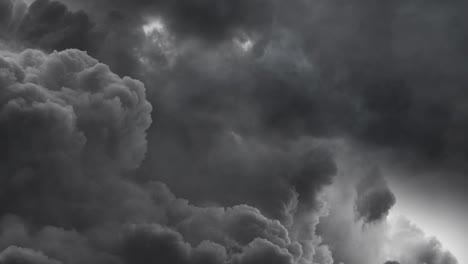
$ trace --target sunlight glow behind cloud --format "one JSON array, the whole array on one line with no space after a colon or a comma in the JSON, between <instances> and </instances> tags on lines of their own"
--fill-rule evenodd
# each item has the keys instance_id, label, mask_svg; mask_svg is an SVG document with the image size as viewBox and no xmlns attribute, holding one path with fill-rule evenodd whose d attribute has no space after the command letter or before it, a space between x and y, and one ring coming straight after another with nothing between
<instances>
[{"instance_id":1,"label":"sunlight glow behind cloud","mask_svg":"<svg viewBox=\"0 0 468 264\"><path fill-rule=\"evenodd\" d=\"M460 264L465 264L468 259L466 258L466 254L463 248L463 244L461 240L461 235L458 229L458 226L454 227L454 225L445 221L442 223L440 219L436 219L432 214L426 214L425 210L417 210L410 206L407 206L408 202L402 202L400 198L400 202L391 210L389 217L391 219L395 219L402 216L406 218L419 227L428 237L436 237L442 244L444 248L452 253L457 259Z\"/></svg>"},{"instance_id":2,"label":"sunlight glow behind cloud","mask_svg":"<svg viewBox=\"0 0 468 264\"><path fill-rule=\"evenodd\" d=\"M155 31L159 33L163 33L165 30L165 26L163 22L160 18L153 18L148 24L144 25L143 26L143 30L146 36L148 36Z\"/></svg>"}]
</instances>

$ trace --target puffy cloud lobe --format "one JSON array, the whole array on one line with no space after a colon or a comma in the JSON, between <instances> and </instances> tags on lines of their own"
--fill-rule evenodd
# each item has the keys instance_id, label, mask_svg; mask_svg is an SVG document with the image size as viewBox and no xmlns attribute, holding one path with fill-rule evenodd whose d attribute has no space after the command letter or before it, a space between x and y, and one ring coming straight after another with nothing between
<instances>
[{"instance_id":1,"label":"puffy cloud lobe","mask_svg":"<svg viewBox=\"0 0 468 264\"><path fill-rule=\"evenodd\" d=\"M246 264L263 263L285 264L289 263L291 264L295 262L292 256L288 251L277 246L266 240L260 239L255 239L251 244L247 246L243 253L235 257L232 263Z\"/></svg>"},{"instance_id":2,"label":"puffy cloud lobe","mask_svg":"<svg viewBox=\"0 0 468 264\"><path fill-rule=\"evenodd\" d=\"M17 245L23 248L28 248L43 252L51 259L60 260L60 263L122 263L121 259L109 252L105 252L101 249L95 248L91 237L88 237L73 230L67 230L57 227L48 226L35 230L20 219L15 217L5 217L3 221L1 229L0 246L3 249L11 247L11 245Z\"/></svg>"},{"instance_id":3,"label":"puffy cloud lobe","mask_svg":"<svg viewBox=\"0 0 468 264\"><path fill-rule=\"evenodd\" d=\"M284 145L287 145L286 148L292 148L288 140L291 135L296 136L301 134L326 134L337 129L342 133L350 132L365 142L387 145L387 140L399 142L404 148L407 144L409 147L426 152L426 142L435 142L436 148L429 147L429 153L435 149L438 153L440 136L445 134L443 133L444 129L435 129L434 131L430 125L427 133L425 132L423 138L413 141L411 139L416 137L411 135L420 135L419 126L411 126L413 120L417 124L426 120L426 114L436 113L438 124L445 124L444 120L448 120L443 106L441 109L435 106L435 111L432 111L432 107L426 109L423 102L423 107L417 109L411 115L410 121L407 122L398 118L406 115L410 108L413 111L411 104L413 103L412 93L405 93L400 82L392 82L378 87L377 92L371 89L378 85L374 84L387 80L373 71L370 77L362 73L366 72L366 65L374 65L374 62L386 58L385 56L377 56L380 59L374 60L371 53L370 55L366 51L371 50L365 48L358 54L364 56L356 56L357 58L348 58L348 54L336 53L345 56L337 59L333 56L329 59L333 61L345 62L344 71L350 69L359 69L354 73L354 79L348 81L345 86L355 87L365 86L364 94L361 94L361 90L351 91L350 94L344 94L346 96L351 96L352 102L355 98L357 102L352 103L360 106L357 108L363 111L357 115L351 111L346 111L354 107L344 107L340 103L342 99L342 92L332 93L330 96L327 91L319 91L320 89L309 89L312 86L309 78L303 78L310 73L309 67L306 67L305 73L303 71L304 67L295 67L304 65L303 62L308 60L298 60L297 58L305 57L314 52L310 50L300 50L305 47L299 45L299 47L276 49L269 48L263 53L265 57L261 59L261 63L254 65L257 67L263 63L267 74L261 75L261 78L254 78L235 82L235 85L218 85L229 82L227 80L236 79L240 76L244 77L249 75L244 73L239 75L222 75L219 69L224 69L223 67L209 67L212 61L209 59L206 67L201 67L198 61L192 65L189 65L189 73L193 74L189 79L186 74L184 67L175 68L173 75L169 75L169 78L184 80L179 82L171 82L170 90L173 97L163 97L154 101L170 101L177 92L184 92L189 86L193 92L176 99L173 105L183 105L183 107L171 113L172 115L162 115L162 119L171 120L163 124L170 135L169 140L175 143L178 148L177 150L170 150L176 152L184 153L182 162L189 172L194 167L201 170L196 173L188 173L173 180L171 188L177 188L177 193L184 196L190 196L190 190L182 190L184 187L174 187L174 182L177 184L183 176L184 182L193 177L195 183L200 180L201 174L209 174L209 177L215 177L220 174L218 181L222 182L237 175L261 175L253 181L257 185L250 185L254 187L248 190L229 188L229 184L226 184L228 186L217 190L217 192L212 190L218 186L214 184L212 186L202 187L210 191L203 192L206 197L189 197L196 202L217 202L230 205L244 202L258 207L270 217L281 219L289 228L291 223L285 223L293 220L287 220L296 209L302 210L306 207L309 209L317 203L315 198L316 190L318 190L329 181L333 166L325 166L323 177L318 173L319 180L314 177L307 178L308 173L303 175L301 171L309 171L296 168L308 167L308 163L314 164L314 159L307 161L307 158L302 159L301 155L290 154L290 152L283 149ZM232 28L243 28L245 24L230 21L235 21L235 15L226 15L226 21L215 25L220 27L214 27L206 32L199 31L206 20L198 20L198 17L185 16L179 17L179 14L184 14L184 6L190 6L192 8L198 4L187 1L183 3L173 0L171 3L164 4L164 0L153 6L164 7L163 14L168 24L175 33L187 33L197 35L208 33L204 35L205 39L219 38L220 36L225 36ZM79 159L80 153L91 154L91 157L102 157L97 159L98 162L91 162L92 159L84 159L93 165L99 164L99 171L108 174L108 168L103 169L101 165L104 164L112 168L108 164L108 156L116 158L113 143L104 144L99 138L106 133L95 130L95 123L110 124L111 122L100 122L100 119L82 123L79 128L81 135L64 134L65 138L58 141L71 142L70 144L76 144L71 149L78 149L78 152L73 154L71 160ZM227 155L225 151L234 145L233 149L239 146L235 144L232 144L232 142L239 142L240 139L248 138L248 136L244 137L244 131L247 135L251 133L258 133L258 127L270 132L267 133L270 136L270 133L276 135L281 134L281 136L272 140L280 142L268 143L260 142L268 146L263 148L276 150L273 157L261 153L257 159L260 160L260 165L246 161L243 158L238 158L236 155L244 155L246 153L241 151L238 154L235 150L234 167L229 159L233 156ZM254 102L248 106L260 106L260 123L255 125L255 128L248 127L250 119L245 118L246 114L238 109L233 110L229 107L237 102L252 100ZM129 70L127 68L131 68L131 71L136 72L140 71L134 62L138 63L133 54L128 54L128 59L122 59L120 56L114 56L106 53L99 55L110 60L116 58L113 67L119 67L118 74ZM372 38L372 35L380 29L385 29L385 25L378 24L374 29L372 26L364 27L364 30L357 32L356 36L363 36L362 40L357 41L358 47L359 43L377 43L380 48L378 38ZM207 16L203 16L208 19L206 21L217 21L220 13L218 11L222 9L216 3L202 4L195 14L208 14ZM129 7L128 10L136 10L132 9L135 5L139 11L144 9L146 14L157 14L150 11L153 5L146 1L112 2L115 7ZM226 106L218 103L229 101L231 95L228 91L236 88L237 83L252 85L254 87L254 96L250 93L246 96L242 92ZM363 17L352 18L352 19L362 20L360 24L366 24L366 21L373 21L372 12L383 12L388 22L388 14L392 13L372 5L364 10L370 10L365 12L351 12ZM306 224L306 227L298 228L298 226L303 226L301 223L292 226L299 229L292 232L293 241L299 238L294 234L300 232L299 230L313 229L318 220L317 215L313 215L311 222ZM32 177L30 175L36 173L36 168L29 168L21 172L19 177L14 182L20 182L20 187L23 181ZM331 48L342 47L333 41L333 36L327 35L328 33L316 39L322 39L326 46ZM131 202L143 207L139 199L145 199L146 193L134 186L132 188L138 189L137 194L132 194L132 199L136 200ZM190 161L192 158L214 153L215 165L224 165L216 167L208 162L213 160L195 160L193 163ZM386 94L385 91L389 91L390 97L399 102L394 110L394 105L385 103L387 96L380 97L379 94ZM226 144L222 138L221 143L215 140L214 143L209 141L227 134L233 135L230 140L234 139L232 142ZM122 44L122 47L117 48L115 54L119 54L120 50L133 50L134 45L131 41ZM109 42L116 42L122 35L126 35L132 28L129 31L115 31ZM401 133L394 134L389 132L406 130L408 124L413 133L409 133L409 138L401 138ZM54 91L62 84L51 78L45 81ZM289 4L285 5L278 9L281 15L286 15L291 10ZM309 27L302 25L295 24L297 21L281 21L281 23L289 24L288 26L302 28L303 26L309 30ZM163 166L163 170L157 172L158 175L162 171L163 173L174 168L168 168L167 167L184 167L174 163ZM354 47L356 43L353 37L344 41L346 48ZM369 1L357 1L355 6L359 10L370 3ZM266 136L261 133L253 137L247 144L252 144L252 142L263 141L255 137L265 138ZM343 16L334 16L340 21L336 21L339 25L348 24L353 25L345 19L342 21ZM88 111L88 106L84 106L81 113L89 117L94 111ZM167 155L168 148L160 148L161 145L155 145L155 149L162 149L158 154ZM348 128L349 123L356 124L356 122L349 122L350 120L357 121L357 132ZM243 179L237 186L247 186L251 179ZM109 136L103 136L109 139L108 142L115 142L115 134L109 133ZM295 70L291 72L283 71L285 66L280 65L288 65L288 69L291 64ZM66 118L64 116L53 117L51 121L46 121L53 124L55 120ZM265 192L257 193L257 186L265 186ZM303 245L311 241L310 237L300 239ZM232 65L222 62L217 66L232 68ZM380 200L379 204L390 196L384 195L383 201L378 194L375 200ZM198 84L209 92L204 94L198 92L200 91ZM310 39L300 39L298 42L309 44ZM331 122L334 116L343 117L344 116L352 118L339 118L335 120L338 122ZM181 119L181 122L172 123L174 116ZM234 173L231 174L223 172L235 167ZM306 217L307 214L296 214L301 217L295 217L295 220ZM384 47L380 49L371 49L378 52L386 52ZM212 76L219 78L211 83L207 82L206 79L213 80ZM125 195L132 192L121 186L119 187L125 190ZM270 91L281 91L281 97ZM43 171L50 171L50 166L44 166ZM69 99L77 97L70 91ZM207 148L205 138L208 142L214 144ZM266 197L273 197L274 201L266 201ZM233 7L238 3L226 4L228 7ZM297 2L290 5L294 7L301 6ZM226 87L226 90L218 90L213 88ZM210 96L210 91L216 91L215 96ZM195 47L193 53L199 52L199 47ZM160 161L159 159L152 159L149 163ZM390 35L379 34L384 39ZM38 148L48 148L37 143ZM303 13L311 10L303 7ZM171 112L174 108L161 110ZM225 121L235 119L238 123ZM291 161L297 159L302 161L296 163ZM158 82L151 83L152 86L157 86ZM248 116L257 116L256 114L248 113ZM209 53L208 57L219 51ZM344 115L336 115L334 113L345 113ZM58 5L47 2L53 7ZM320 29L313 28L312 33ZM123 197L113 192L110 194ZM165 142L167 138L158 139ZM48 40L40 43L46 43L48 47ZM218 197L222 197L220 201L216 201ZM335 12L325 13L326 16ZM14 79L6 80L5 84ZM288 72L288 74L278 74L283 72ZM19 75L13 78L23 78ZM92 170L86 166L86 171ZM259 10L252 10L254 14ZM279 194L276 198L272 194ZM314 242L312 243L311 247L315 247ZM307 34L300 34L301 36L307 36ZM174 87L179 89L174 92ZM72 113L75 111L75 106L71 112ZM161 118L161 115L157 115L158 119ZM193 21L187 25L184 23ZM295 56L287 56L295 53ZM325 164L333 164L328 161ZM239 108L246 106L242 104ZM252 68L246 67L249 71ZM30 115L30 112L23 115ZM188 154L185 152L194 151ZM99 2L98 5L106 1ZM234 10L231 14L236 14ZM365 117L363 121L360 117ZM245 173L251 169L250 173ZM60 148L61 144L56 145ZM271 42L278 41L274 39ZM299 50L299 52L290 52ZM337 100L335 96L339 95ZM228 100L219 100L228 98ZM250 149L256 149L256 146ZM24 198L25 201L30 198ZM56 10L64 10L58 8ZM318 25L322 23L314 23ZM136 26L132 24L130 27ZM336 54L332 52L328 54ZM132 62L132 66L128 62ZM368 80L367 77L373 80ZM268 166L268 169L263 169ZM309 170L314 171L314 168ZM84 140L86 143L80 141ZM265 12L269 16L268 12Z\"/></svg>"},{"instance_id":4,"label":"puffy cloud lobe","mask_svg":"<svg viewBox=\"0 0 468 264\"><path fill-rule=\"evenodd\" d=\"M146 226L137 226L130 229L129 233L125 239L124 251L124 255L127 263L188 263L190 256L191 246L183 241L182 236L176 232L166 228L156 225L150 225Z\"/></svg>"},{"instance_id":5,"label":"puffy cloud lobe","mask_svg":"<svg viewBox=\"0 0 468 264\"><path fill-rule=\"evenodd\" d=\"M151 106L145 99L145 90L142 83L127 77L121 78L111 72L107 66L99 63L81 51L69 50L62 52L56 52L49 55L33 50L28 50L16 55L5 54L2 58L2 83L4 88L2 92L3 115L6 120L10 119L10 115L20 114L24 111L39 109L35 114L41 119L41 109L52 112L43 118L49 118L58 125L66 125L68 132L58 134L53 136L59 136L73 134L82 135L87 142L99 141L103 146L102 152L114 158L125 168L132 168L137 167L143 158L146 143L145 132L151 122L150 116ZM86 142L81 142L85 147L92 147L90 143L86 146ZM64 117L57 117L55 121L53 115L64 115ZM31 122L31 125L42 125L39 120L37 124ZM16 144L13 139L10 144ZM51 136L46 133L44 136ZM75 140L66 140L70 142Z\"/></svg>"},{"instance_id":6,"label":"puffy cloud lobe","mask_svg":"<svg viewBox=\"0 0 468 264\"><path fill-rule=\"evenodd\" d=\"M124 247L124 255L127 263L146 263L150 262L177 263L226 263L239 264L262 263L279 263L277 264L295 263L292 255L285 249L283 249L267 240L258 238L239 250L243 253L235 253L229 258L225 248L218 244L211 242L205 241L194 247L184 241L182 236L175 231L156 225L147 225L145 226L132 226L126 235Z\"/></svg>"},{"instance_id":7,"label":"puffy cloud lobe","mask_svg":"<svg viewBox=\"0 0 468 264\"><path fill-rule=\"evenodd\" d=\"M370 223L384 219L388 214L390 210L396 202L395 196L388 186L385 180L380 173L378 169L374 169L370 174L362 179L356 187L357 195L355 203L356 217L364 219L365 222Z\"/></svg>"},{"instance_id":8,"label":"puffy cloud lobe","mask_svg":"<svg viewBox=\"0 0 468 264\"><path fill-rule=\"evenodd\" d=\"M3 213L23 213L33 218L46 218L42 221L52 220L59 222L80 221L67 215L63 220L59 215L74 211L82 207L74 202L92 177L107 177L110 172L101 172L100 168L111 165L115 168L132 169L138 167L146 152L146 130L151 123L151 105L145 100L145 89L142 83L126 77L121 78L111 72L107 66L101 64L81 51L69 50L48 55L36 50L27 50L18 54L3 52L0 59L1 84L0 101L0 136L6 140L1 141L0 165L2 192L0 202ZM69 197L60 199L62 192L66 192Z\"/></svg>"},{"instance_id":9,"label":"puffy cloud lobe","mask_svg":"<svg viewBox=\"0 0 468 264\"><path fill-rule=\"evenodd\" d=\"M32 250L13 246L6 249L0 253L0 263L5 264L13 264L17 263L32 264L57 264L62 263L55 260L51 259L39 252Z\"/></svg>"},{"instance_id":10,"label":"puffy cloud lobe","mask_svg":"<svg viewBox=\"0 0 468 264\"><path fill-rule=\"evenodd\" d=\"M165 222L171 227L179 232L190 245L202 245L207 241L223 246L229 257L233 257L237 253L241 254L248 249L253 250L254 241L259 239L264 240L281 249L280 252L286 252L296 261L300 260L309 261L311 256L304 255L304 250L307 245L302 244L291 235L287 227L283 226L279 221L266 218L258 209L244 205L227 208L211 207L197 207L190 205L185 200L177 199L171 195L166 195L162 197L155 197L154 200L159 201L159 205L166 209L166 218ZM167 193L165 185L156 184L151 187L154 191L151 193Z\"/></svg>"},{"instance_id":11,"label":"puffy cloud lobe","mask_svg":"<svg viewBox=\"0 0 468 264\"><path fill-rule=\"evenodd\" d=\"M245 240L253 235L265 238L257 229L263 226L274 226L278 235L286 231L279 223L280 222L289 229L291 240L299 242L302 246L302 250L310 254L304 259L309 259L315 254L314 250L321 242L315 242L315 228L323 211L323 202L317 197L323 187L330 183L335 171L335 165L331 155L325 150L306 140L289 145L287 149L258 142L254 139L237 137L237 139L228 136L223 143L215 145L211 154L195 157L195 169L188 170L187 173L194 173L194 179L183 177L188 181L204 179L205 184L200 186L203 190L202 194L192 192L189 186L176 184L179 178L188 175L183 173L171 174L174 178L164 179L180 194L199 204L214 202L230 205L241 203L245 203L260 209L265 216L279 220L279 222L259 223L244 231L237 229L231 230L235 237ZM218 223L232 223L232 226L244 226L243 221L261 220L256 212L245 207L236 208L233 212L245 211L241 218L237 215L235 221L222 217L216 219L208 218L210 228ZM207 222L200 216L195 218L194 224L199 223L200 226L188 226L189 231L209 234L203 226ZM200 164L202 175L197 174ZM267 238L271 241L275 241L279 238Z\"/></svg>"},{"instance_id":12,"label":"puffy cloud lobe","mask_svg":"<svg viewBox=\"0 0 468 264\"><path fill-rule=\"evenodd\" d=\"M230 208L220 208L212 207L202 208L189 205L186 201L174 198L169 195L162 200L156 198L167 211L167 223L170 227L164 227L158 224L131 225L124 232L123 254L129 263L138 263L150 260L155 261L172 261L178 263L201 263L205 261L209 263L268 263L272 261L276 263L295 263L302 255L301 247L299 243L291 241L287 229L277 221L268 219L261 214L259 210L246 206L238 206ZM152 188L161 190L165 185L157 184Z\"/></svg>"},{"instance_id":13,"label":"puffy cloud lobe","mask_svg":"<svg viewBox=\"0 0 468 264\"><path fill-rule=\"evenodd\" d=\"M392 249L396 251L394 259L398 259L402 263L411 263L444 264L457 264L458 262L454 256L443 248L440 242L435 238L427 237L422 230L418 228L413 224L404 218L400 218L395 221L391 238L392 240Z\"/></svg>"},{"instance_id":14,"label":"puffy cloud lobe","mask_svg":"<svg viewBox=\"0 0 468 264\"><path fill-rule=\"evenodd\" d=\"M386 218L366 225L365 219L356 217L355 201L358 195L356 191L356 184L362 180L362 175L369 174L372 168L369 161L356 152L346 144L340 147L337 156L337 174L339 175L331 186L325 190L327 205L329 209L329 214L321 219L317 227L317 233L323 238L323 244L327 245L333 254L334 263L361 264L365 264L384 263L389 257L385 254L387 230L387 223Z\"/></svg>"},{"instance_id":15,"label":"puffy cloud lobe","mask_svg":"<svg viewBox=\"0 0 468 264\"><path fill-rule=\"evenodd\" d=\"M0 248L4 248L13 244L42 251L65 263L138 263L150 261L158 262L163 261L174 263L250 263L258 262L296 263L300 260L307 261L302 254L302 248L300 244L291 240L287 230L279 222L265 218L257 209L246 206L239 206L231 208L199 207L188 204L186 200L176 199L162 183L153 183L148 193L152 195L153 209L164 215L157 223L140 223L130 222L119 224L106 223L102 224L98 222L87 231L81 232L50 226L45 226L39 229L28 227L26 223L19 218L10 216L4 217L0 227ZM122 210L122 205L117 205L115 209Z\"/></svg>"},{"instance_id":16,"label":"puffy cloud lobe","mask_svg":"<svg viewBox=\"0 0 468 264\"><path fill-rule=\"evenodd\" d=\"M51 256L67 263L78 263L82 260L94 263L101 261L115 263L119 261L138 262L138 256L150 259L188 263L205 261L216 263L227 261L226 254L238 254L237 263L248 263L274 255L282 263L290 263L301 257L301 244L291 241L288 231L279 221L268 219L255 208L242 206L225 209L219 208L200 208L191 206L185 201L176 199L161 186L156 186L154 202L144 197L152 193L112 175L123 169L131 169L137 167L145 152L145 131L150 123L149 112L151 108L145 99L143 84L128 78L121 78L111 73L108 68L82 52L69 50L48 55L38 51L28 50L19 54L3 52L2 61L1 128L2 137L8 138L2 149L2 211L17 214L38 227L48 224L57 226L43 226L38 234L17 219L6 222L1 234L3 246L14 244L42 250ZM148 227L135 224L136 228L124 240L122 252L110 240L95 241L87 234L68 231L59 226L71 227L112 236L102 225L112 216L117 216L116 221L120 221L119 215L133 213L124 207L133 200L140 206L146 206L164 215L160 221L169 227L154 224ZM96 210L108 216L95 217L88 195L93 187L90 183L98 184L107 195L118 196L117 200L125 203L111 209L106 209L106 201L98 201ZM166 249L155 255L153 248L144 249L149 244ZM133 215L126 215L124 219L131 220ZM99 247L112 249L100 252ZM196 245L194 249L186 240ZM153 219L143 215L143 219ZM206 238L214 242L204 242Z\"/></svg>"}]
</instances>

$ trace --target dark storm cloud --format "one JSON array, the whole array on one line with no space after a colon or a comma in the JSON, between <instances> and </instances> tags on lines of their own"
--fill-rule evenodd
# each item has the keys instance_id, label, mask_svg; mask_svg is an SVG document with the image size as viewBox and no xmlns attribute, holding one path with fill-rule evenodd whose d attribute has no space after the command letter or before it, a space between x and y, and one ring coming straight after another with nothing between
<instances>
[{"instance_id":1,"label":"dark storm cloud","mask_svg":"<svg viewBox=\"0 0 468 264\"><path fill-rule=\"evenodd\" d=\"M10 19L11 19L13 6L12 2L9 0L3 0L1 1L0 2L0 15L1 19L0 22L2 33L4 30L5 32L8 27Z\"/></svg>"},{"instance_id":2,"label":"dark storm cloud","mask_svg":"<svg viewBox=\"0 0 468 264\"><path fill-rule=\"evenodd\" d=\"M113 71L120 75L130 75L139 78L141 69L138 64L138 57L134 53L142 41L143 33L139 24L135 26L135 21L142 21L137 19L128 17L117 12L106 13L99 26L92 22L88 14L81 10L73 11L69 10L67 6L61 2L49 0L40 0L34 1L28 6L20 0L4 0L1 4L6 7L1 11L5 12L4 21L0 23L3 37L7 42L14 42L8 46L19 46L39 49L50 52L55 50L59 51L72 48L86 51L90 54L98 57L109 65Z\"/></svg>"},{"instance_id":3,"label":"dark storm cloud","mask_svg":"<svg viewBox=\"0 0 468 264\"><path fill-rule=\"evenodd\" d=\"M460 107L467 98L463 88L467 82L463 72L467 54L465 44L467 22L461 18L460 10L466 6L461 2L443 3L431 1L396 2L383 7L371 5L359 19L359 23L365 25L357 31L358 45L365 49L357 51L357 57L347 61L351 76L349 78L350 84L354 87L352 92L360 102L361 108L357 119L360 123L356 130L356 137L368 143L391 148L414 151L423 158L451 158L458 155L462 155L466 146L464 140L453 135L465 131L463 123L458 117L466 112ZM374 53L368 51L374 49Z\"/></svg>"},{"instance_id":4,"label":"dark storm cloud","mask_svg":"<svg viewBox=\"0 0 468 264\"><path fill-rule=\"evenodd\" d=\"M23 0L3 0L0 4L4 13L0 22L0 36L7 41L19 42L21 46L40 48L47 51L62 50L69 48L77 48L83 50L92 50L94 42L93 38L96 37L96 33L92 31L93 26L87 14L82 11L74 12L69 11L65 5L57 1L43 0L34 1L28 6Z\"/></svg>"},{"instance_id":5,"label":"dark storm cloud","mask_svg":"<svg viewBox=\"0 0 468 264\"><path fill-rule=\"evenodd\" d=\"M389 188L385 180L378 169L374 169L370 174L362 179L358 184L356 188L357 195L355 203L356 217L364 219L365 222L370 223L384 219L388 214L391 208L395 205L396 201L395 195L393 193Z\"/></svg>"},{"instance_id":6,"label":"dark storm cloud","mask_svg":"<svg viewBox=\"0 0 468 264\"><path fill-rule=\"evenodd\" d=\"M87 169L106 162L116 169L132 169L138 167L144 157L146 150L145 130L149 127L151 106L145 99L145 91L142 83L128 78L120 78L111 72L109 68L82 52L73 50L47 55L37 50L27 50L19 54L3 52L0 61L2 69L0 101L1 105L0 115L1 159L2 188L0 203L3 213L16 213L45 221L55 221L67 225L73 222L88 221L66 213L99 209L85 208L74 202L82 193L76 191L76 186L93 184L87 181L97 175L104 174L99 168L92 170ZM91 202L93 198L89 192L86 197ZM58 198L64 193L68 198Z\"/></svg>"},{"instance_id":7,"label":"dark storm cloud","mask_svg":"<svg viewBox=\"0 0 468 264\"><path fill-rule=\"evenodd\" d=\"M423 158L450 158L454 156L464 157L467 145L462 136L466 131L463 120L465 114L463 103L466 98L463 88L467 81L463 72L466 55L466 25L461 12L465 6L462 1L448 3L415 1L394 1L384 4L373 1L355 1L344 6L338 1L295 1L284 3L274 3L270 1L234 1L169 1L103 1L88 3L73 3L105 17L112 8L123 16L132 18L121 24L114 24L114 28L128 28L128 30L111 30L102 44L109 52L104 51L96 54L120 74L129 74L143 78L139 68L138 55L130 53L120 61L114 54L137 50L144 39L136 33L145 21L144 17L161 16L172 34L199 37L211 44L213 35L229 41L238 34L229 29L236 28L240 31L249 31L253 25L270 25L255 31L262 36L254 42L255 49L261 54L268 52L277 41L271 27L271 19L262 19L263 16L274 18L276 28L285 27L297 38L296 50L302 53L299 58L288 52L289 59L310 61L317 71L322 89L311 93L311 80L300 76L270 75L271 70L257 72L255 80L255 92L261 96L253 102L262 104L263 124L269 128L294 134L333 135L350 135L367 144L414 151ZM185 78L187 83L195 82L194 78L207 78L203 72L195 76L188 75L179 68L174 68L177 73L173 78ZM280 72L290 72L291 65L267 60L268 68L277 63ZM224 82L236 82L233 76L225 76ZM291 38L282 34L276 37L286 41ZM159 68L150 69L152 75L158 75ZM250 16L267 22L251 22ZM219 100L214 96L203 100ZM250 95L240 100L251 100ZM151 86L151 80L144 81Z\"/></svg>"},{"instance_id":8,"label":"dark storm cloud","mask_svg":"<svg viewBox=\"0 0 468 264\"><path fill-rule=\"evenodd\" d=\"M399 219L395 225L395 231L392 238L395 242L394 248L398 249L402 248L407 249L401 253L398 259L400 263L420 263L443 264L454 264L458 263L455 257L449 252L443 248L441 243L436 238L428 237L418 228L407 220L405 219Z\"/></svg>"},{"instance_id":9,"label":"dark storm cloud","mask_svg":"<svg viewBox=\"0 0 468 264\"><path fill-rule=\"evenodd\" d=\"M245 0L235 1L214 0L196 1L191 0L189 1L179 0L173 1L163 0L149 1L145 0L133 1L122 0L114 1L105 0L103 1L82 1L78 4L65 0L63 2L76 5L97 13L107 12L111 9L129 16L138 16L143 22L145 18L159 16L165 19L167 24L173 32L181 36L188 35L197 38L204 38L216 41L230 36L238 30L246 29L250 32L268 30L272 23L275 9L274 1L268 0L257 0L249 1Z\"/></svg>"},{"instance_id":10,"label":"dark storm cloud","mask_svg":"<svg viewBox=\"0 0 468 264\"><path fill-rule=\"evenodd\" d=\"M144 84L128 77L121 78L111 72L107 66L78 50L68 50L48 54L35 50L26 50L20 53L1 51L0 133L2 150L0 154L1 191L0 202L0 251L6 263L21 261L28 263L139 263L149 260L182 263L310 263L314 258L332 262L330 253L314 232L319 216L323 214L318 195L321 188L329 183L334 171L333 159L320 146L296 147L289 153L283 150L271 161L286 164L274 168L273 183L269 183L266 174L260 177L267 191L245 201L264 209L265 213L249 204L226 207L209 206L203 207L194 206L186 200L176 198L164 184L151 181L137 183L126 176L129 170L137 168L143 159L146 151L146 130L151 122L150 114L151 106L146 99ZM265 201L274 197L273 191L284 194L271 204ZM277 214L282 221L266 216ZM255 190L247 190L244 194L252 195ZM241 138L235 138L241 146Z\"/></svg>"},{"instance_id":11,"label":"dark storm cloud","mask_svg":"<svg viewBox=\"0 0 468 264\"><path fill-rule=\"evenodd\" d=\"M340 261L374 260L371 250L358 257L353 256L362 249L351 245L373 248L382 244L369 245L384 232L375 226L380 235L355 233L353 203L343 218L346 227L351 223L351 239L339 238L324 244L315 231L326 212L325 203L319 195L331 182L337 168L327 144L316 138L342 136L372 146L413 151L421 158L463 154L465 127L463 123L464 95L462 87L464 59L463 38L463 18L456 15L463 8L450 8L444 3L355 1L348 5L337 1L293 1L277 3L270 1L62 1L77 9L84 8L91 14L69 10L59 2L39 0L34 2L20 22L14 38L26 46L48 50L72 48L84 49L108 65L101 64L79 51L66 51L49 55L36 51L4 55L0 61L0 106L0 138L8 139L1 142L0 163L0 208L5 221L0 233L1 250L13 245L36 250L63 263L141 263L145 261L187 263L333 263L332 251L336 251ZM357 203L358 215L369 222L383 219L395 201L384 181L375 175L363 180ZM452 258L442 255L418 236L425 262L444 258L436 264L454 263ZM160 18L165 32L144 33L142 27L156 17ZM150 122L150 107L147 100L153 104L155 125L148 130L149 153L143 161L147 146L145 138ZM15 8L7 1L0 1L6 22ZM114 75L110 70L122 76L129 75L141 79L148 89L148 100L140 82ZM348 255L325 244L338 245L342 240L347 249L356 249ZM189 200L177 199L166 186L155 181L164 180L175 194ZM245 40L252 41L250 50L238 45ZM143 162L135 180L128 177ZM331 227L342 232L341 225ZM432 20L433 15L440 15L439 20Z\"/></svg>"},{"instance_id":12,"label":"dark storm cloud","mask_svg":"<svg viewBox=\"0 0 468 264\"><path fill-rule=\"evenodd\" d=\"M190 263L253 263L250 261L267 261L274 258L279 263L292 263L300 257L302 247L297 243L291 243L286 230L277 222L265 219L256 209L243 206L236 207L225 210L220 208L208 208L204 209L187 206L181 206L175 210L188 209L186 216L180 215L180 223L175 225L178 231L155 224L149 225L132 225L126 232L123 247L123 255L128 263L147 263L148 261L161 262ZM194 247L190 245L199 245Z\"/></svg>"},{"instance_id":13,"label":"dark storm cloud","mask_svg":"<svg viewBox=\"0 0 468 264\"><path fill-rule=\"evenodd\" d=\"M74 13L69 11L66 6L59 2L47 0L36 0L29 6L27 14L24 17L16 33L18 39L30 45L50 51L57 50L63 50L69 48L75 48L83 50L89 49L89 37L90 31L93 26L88 17L85 13L81 11Z\"/></svg>"},{"instance_id":14,"label":"dark storm cloud","mask_svg":"<svg viewBox=\"0 0 468 264\"><path fill-rule=\"evenodd\" d=\"M27 10L27 5L22 1L2 0L0 3L0 38L4 38L11 34L15 32Z\"/></svg>"}]
</instances>

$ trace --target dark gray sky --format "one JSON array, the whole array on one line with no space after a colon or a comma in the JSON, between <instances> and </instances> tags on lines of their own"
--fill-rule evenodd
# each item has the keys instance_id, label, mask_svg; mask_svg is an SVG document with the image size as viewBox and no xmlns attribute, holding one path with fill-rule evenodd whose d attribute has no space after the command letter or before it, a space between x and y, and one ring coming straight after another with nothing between
<instances>
[{"instance_id":1,"label":"dark gray sky","mask_svg":"<svg viewBox=\"0 0 468 264\"><path fill-rule=\"evenodd\" d=\"M59 0L0 0L0 263L111 263L248 264L252 263L327 264L338 263L465 264L468 259L462 247L466 242L468 149L468 74L468 22L466 1L408 0L387 1L373 0L237 0Z\"/></svg>"}]
</instances>

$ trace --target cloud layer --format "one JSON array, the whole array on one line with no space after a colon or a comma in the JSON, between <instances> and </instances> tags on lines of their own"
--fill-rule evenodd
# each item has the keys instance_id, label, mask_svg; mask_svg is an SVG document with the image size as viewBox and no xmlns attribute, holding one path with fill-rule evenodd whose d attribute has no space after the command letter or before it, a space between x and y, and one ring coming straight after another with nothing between
<instances>
[{"instance_id":1,"label":"cloud layer","mask_svg":"<svg viewBox=\"0 0 468 264\"><path fill-rule=\"evenodd\" d=\"M245 1L191 0L159 1L68 1L36 0L29 5L19 0L0 0L0 139L0 257L0 263L227 263L315 263L383 263L390 259L403 263L450 264L458 262L434 239L429 239L413 225L388 221L387 216L396 199L383 174L356 161L348 164L341 159L343 144L353 149L351 156L382 151L408 163L411 171L416 166L451 161L457 165L446 169L463 171L466 153L465 94L466 23L463 15L464 2L441 3L434 1L396 1L384 4L375 1L357 0L344 4L341 0ZM367 157L365 162L377 168L382 159ZM464 182L450 177L449 181Z\"/></svg>"}]
</instances>

